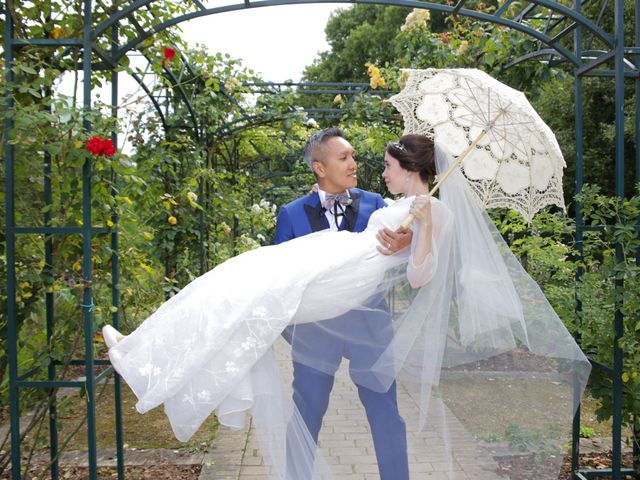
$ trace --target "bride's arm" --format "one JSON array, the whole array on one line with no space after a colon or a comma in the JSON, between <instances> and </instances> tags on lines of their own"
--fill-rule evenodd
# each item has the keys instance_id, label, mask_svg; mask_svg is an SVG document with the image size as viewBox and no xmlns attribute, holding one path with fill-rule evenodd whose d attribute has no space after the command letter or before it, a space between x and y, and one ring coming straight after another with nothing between
<instances>
[{"instance_id":1,"label":"bride's arm","mask_svg":"<svg viewBox=\"0 0 640 480\"><path fill-rule=\"evenodd\" d=\"M417 225L414 230L414 234L417 235L418 239L413 246L411 254L412 262L417 265L423 264L427 258L432 252L432 246L433 224L431 202L431 197L428 195L417 195L410 208L410 213L414 215Z\"/></svg>"},{"instance_id":2,"label":"bride's arm","mask_svg":"<svg viewBox=\"0 0 640 480\"><path fill-rule=\"evenodd\" d=\"M417 288L427 283L435 270L433 266L434 262L433 247L433 227L431 205L431 197L424 195L416 197L410 208L410 212L415 218L412 229L414 233L411 246L411 253L408 261L407 272L407 277L412 287Z\"/></svg>"},{"instance_id":3,"label":"bride's arm","mask_svg":"<svg viewBox=\"0 0 640 480\"><path fill-rule=\"evenodd\" d=\"M432 202L425 196L418 196L413 204L410 211L416 216L413 225L414 234L407 269L407 277L410 284L413 288L418 288L429 282L437 270L438 262L438 251L443 242L448 242L452 226L452 216L444 204L436 203L432 213Z\"/></svg>"}]
</instances>

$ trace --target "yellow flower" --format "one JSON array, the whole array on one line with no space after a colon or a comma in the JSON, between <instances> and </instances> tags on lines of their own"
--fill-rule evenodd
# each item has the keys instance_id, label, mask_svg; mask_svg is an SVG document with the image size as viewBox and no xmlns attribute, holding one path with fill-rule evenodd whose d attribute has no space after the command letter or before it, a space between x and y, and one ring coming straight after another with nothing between
<instances>
[{"instance_id":1,"label":"yellow flower","mask_svg":"<svg viewBox=\"0 0 640 480\"><path fill-rule=\"evenodd\" d=\"M57 27L52 30L50 36L52 37L50 38L56 39L63 38L65 35L65 31L64 29L60 27Z\"/></svg>"},{"instance_id":2,"label":"yellow flower","mask_svg":"<svg viewBox=\"0 0 640 480\"><path fill-rule=\"evenodd\" d=\"M468 51L469 47L468 41L467 40L463 40L460 45L458 49L458 55L462 55Z\"/></svg>"},{"instance_id":3,"label":"yellow flower","mask_svg":"<svg viewBox=\"0 0 640 480\"><path fill-rule=\"evenodd\" d=\"M175 206L179 204L172 198L169 198L169 202L173 205Z\"/></svg>"},{"instance_id":4,"label":"yellow flower","mask_svg":"<svg viewBox=\"0 0 640 480\"><path fill-rule=\"evenodd\" d=\"M74 263L72 269L73 267L73 270L78 272L82 269L82 265L81 265L80 261L78 261Z\"/></svg>"},{"instance_id":5,"label":"yellow flower","mask_svg":"<svg viewBox=\"0 0 640 480\"><path fill-rule=\"evenodd\" d=\"M225 234L230 234L232 230L230 226L225 223L223 223L222 226L222 228Z\"/></svg>"},{"instance_id":6,"label":"yellow flower","mask_svg":"<svg viewBox=\"0 0 640 480\"><path fill-rule=\"evenodd\" d=\"M83 147L84 146L84 142L80 140L79 140L75 142L74 146L79 149Z\"/></svg>"},{"instance_id":7,"label":"yellow flower","mask_svg":"<svg viewBox=\"0 0 640 480\"><path fill-rule=\"evenodd\" d=\"M378 67L374 64L373 64L369 62L364 65L367 67L367 70L370 77L376 76L380 76L380 72Z\"/></svg>"},{"instance_id":8,"label":"yellow flower","mask_svg":"<svg viewBox=\"0 0 640 480\"><path fill-rule=\"evenodd\" d=\"M343 102L343 98L341 94L338 94L334 97L333 102L335 104L342 104Z\"/></svg>"},{"instance_id":9,"label":"yellow flower","mask_svg":"<svg viewBox=\"0 0 640 480\"><path fill-rule=\"evenodd\" d=\"M171 215L172 216L169 216L167 220L169 224L174 225L178 224L177 223L177 220L175 216Z\"/></svg>"},{"instance_id":10,"label":"yellow flower","mask_svg":"<svg viewBox=\"0 0 640 480\"><path fill-rule=\"evenodd\" d=\"M377 89L375 88L382 87L382 88L386 87L386 82L384 78L378 75L374 76L372 76L370 80L370 85L372 89Z\"/></svg>"},{"instance_id":11,"label":"yellow flower","mask_svg":"<svg viewBox=\"0 0 640 480\"><path fill-rule=\"evenodd\" d=\"M114 223L112 220L107 220L106 225L110 228L114 227L115 224Z\"/></svg>"},{"instance_id":12,"label":"yellow flower","mask_svg":"<svg viewBox=\"0 0 640 480\"><path fill-rule=\"evenodd\" d=\"M144 233L143 231L143 238L146 240L152 240L154 237L153 233L145 231Z\"/></svg>"},{"instance_id":13,"label":"yellow flower","mask_svg":"<svg viewBox=\"0 0 640 480\"><path fill-rule=\"evenodd\" d=\"M196 193L189 191L187 194L187 196L188 200L192 202L196 202L198 199L198 197Z\"/></svg>"},{"instance_id":14,"label":"yellow flower","mask_svg":"<svg viewBox=\"0 0 640 480\"><path fill-rule=\"evenodd\" d=\"M379 87L383 87L383 88L387 86L385 79L381 75L379 68L373 64L367 63L364 65L367 67L370 78L370 85L373 90Z\"/></svg>"},{"instance_id":15,"label":"yellow flower","mask_svg":"<svg viewBox=\"0 0 640 480\"><path fill-rule=\"evenodd\" d=\"M621 377L623 382L626 383L628 382L630 378L628 374L625 372L624 372Z\"/></svg>"}]
</instances>

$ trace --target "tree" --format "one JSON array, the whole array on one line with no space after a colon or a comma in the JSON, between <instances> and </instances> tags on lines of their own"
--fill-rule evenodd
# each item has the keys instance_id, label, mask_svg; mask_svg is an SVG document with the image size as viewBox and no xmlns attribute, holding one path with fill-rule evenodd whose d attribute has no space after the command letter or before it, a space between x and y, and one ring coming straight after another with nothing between
<instances>
[{"instance_id":1,"label":"tree","mask_svg":"<svg viewBox=\"0 0 640 480\"><path fill-rule=\"evenodd\" d=\"M406 8L374 5L355 5L354 7L336 11L331 15L325 30L330 51L322 52L312 65L305 68L303 79L309 81L346 82L368 82L365 64L370 63L378 65L393 64L396 56L392 46L401 26L410 10Z\"/></svg>"}]
</instances>

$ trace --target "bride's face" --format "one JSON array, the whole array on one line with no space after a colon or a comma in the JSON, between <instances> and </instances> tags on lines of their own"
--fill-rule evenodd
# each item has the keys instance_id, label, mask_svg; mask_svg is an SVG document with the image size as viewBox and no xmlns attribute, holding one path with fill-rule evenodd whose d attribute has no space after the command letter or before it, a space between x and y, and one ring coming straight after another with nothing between
<instances>
[{"instance_id":1,"label":"bride's face","mask_svg":"<svg viewBox=\"0 0 640 480\"><path fill-rule=\"evenodd\" d=\"M401 167L397 159L392 156L387 151L384 158L385 168L382 175L390 193L395 194L403 194L408 181L409 172Z\"/></svg>"}]
</instances>

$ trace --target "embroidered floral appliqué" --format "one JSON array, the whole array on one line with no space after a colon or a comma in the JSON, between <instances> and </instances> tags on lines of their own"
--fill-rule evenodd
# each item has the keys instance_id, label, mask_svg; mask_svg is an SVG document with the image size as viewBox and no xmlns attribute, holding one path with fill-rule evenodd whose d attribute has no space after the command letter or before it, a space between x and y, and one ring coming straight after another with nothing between
<instances>
[{"instance_id":1,"label":"embroidered floral appliqu\u00e9","mask_svg":"<svg viewBox=\"0 0 640 480\"><path fill-rule=\"evenodd\" d=\"M235 363L231 361L229 361L225 363L226 370L229 374L230 373L238 372L239 370L235 365Z\"/></svg>"},{"instance_id":2,"label":"embroidered floral appliqu\u00e9","mask_svg":"<svg viewBox=\"0 0 640 480\"><path fill-rule=\"evenodd\" d=\"M200 392L197 395L198 400L205 402L207 402L211 400L211 394L208 390L204 390Z\"/></svg>"},{"instance_id":3,"label":"embroidered floral appliqu\u00e9","mask_svg":"<svg viewBox=\"0 0 640 480\"><path fill-rule=\"evenodd\" d=\"M143 366L139 368L139 373L144 376L149 376L151 375L156 376L160 374L161 370L159 367L155 367L150 363L148 363Z\"/></svg>"},{"instance_id":4,"label":"embroidered floral appliqu\u00e9","mask_svg":"<svg viewBox=\"0 0 640 480\"><path fill-rule=\"evenodd\" d=\"M246 351L251 350L251 349L256 347L257 343L255 338L251 337L241 344L242 349Z\"/></svg>"}]
</instances>

